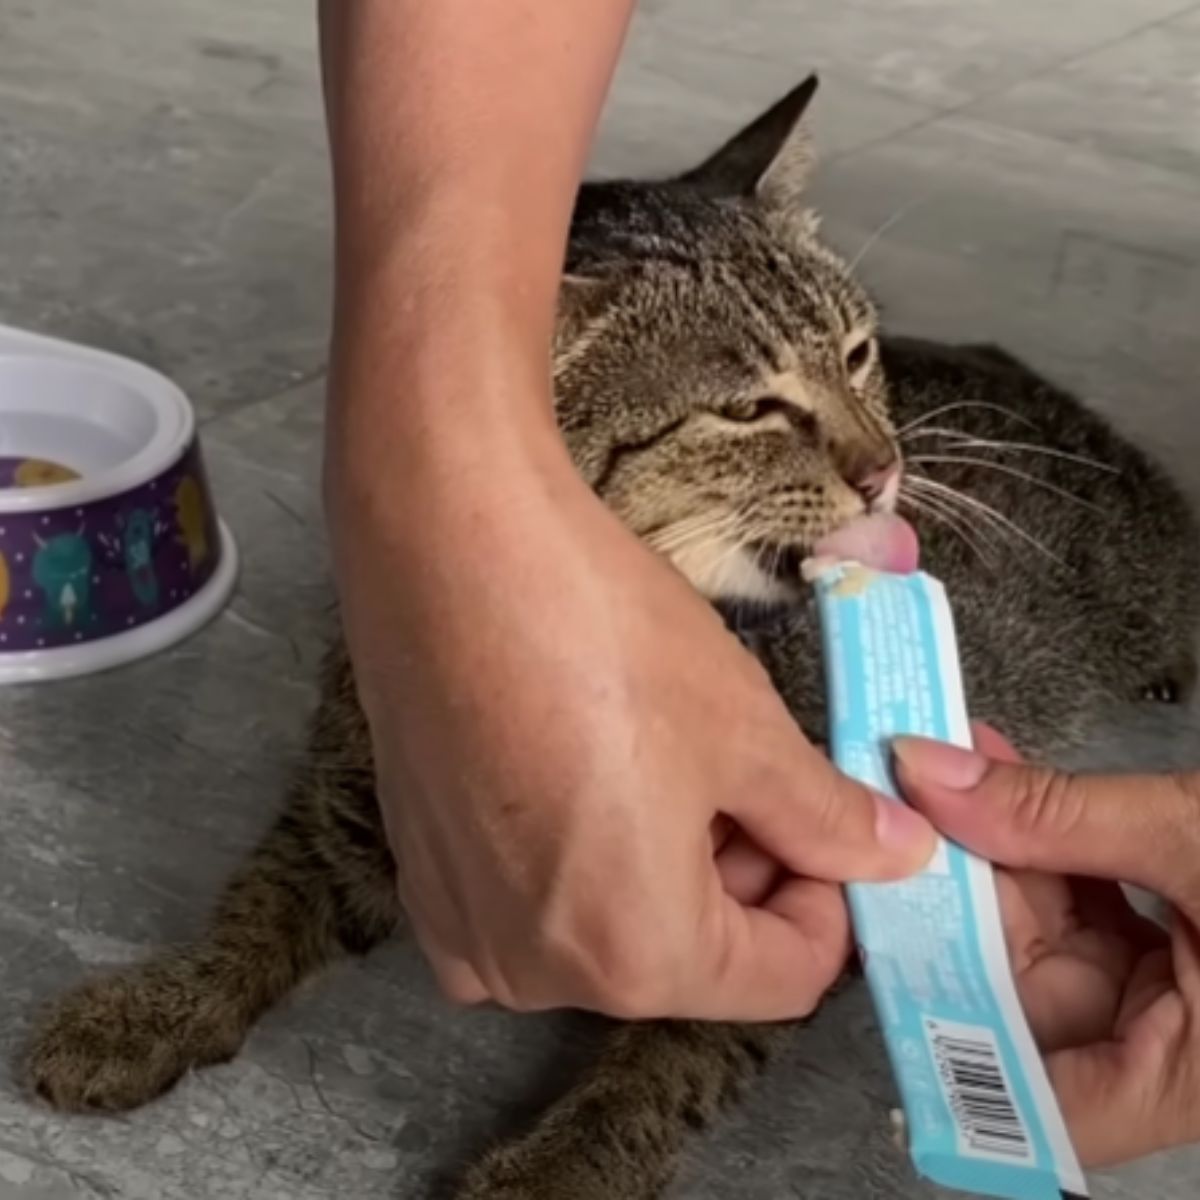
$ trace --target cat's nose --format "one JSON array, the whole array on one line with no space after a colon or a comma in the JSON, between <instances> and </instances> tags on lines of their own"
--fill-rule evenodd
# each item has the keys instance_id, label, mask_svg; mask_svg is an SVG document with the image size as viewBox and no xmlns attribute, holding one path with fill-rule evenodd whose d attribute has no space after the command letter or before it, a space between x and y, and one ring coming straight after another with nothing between
<instances>
[{"instance_id":1,"label":"cat's nose","mask_svg":"<svg viewBox=\"0 0 1200 1200\"><path fill-rule=\"evenodd\" d=\"M844 474L847 482L856 490L871 509L890 511L895 505L899 492L901 476L901 461L897 452L889 447L888 452L865 457Z\"/></svg>"}]
</instances>

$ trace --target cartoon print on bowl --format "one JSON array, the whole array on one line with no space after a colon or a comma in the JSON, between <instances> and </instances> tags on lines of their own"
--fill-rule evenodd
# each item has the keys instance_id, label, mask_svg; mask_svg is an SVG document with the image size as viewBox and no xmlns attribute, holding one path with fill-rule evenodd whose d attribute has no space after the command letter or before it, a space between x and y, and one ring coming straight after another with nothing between
<instances>
[{"instance_id":1,"label":"cartoon print on bowl","mask_svg":"<svg viewBox=\"0 0 1200 1200\"><path fill-rule=\"evenodd\" d=\"M186 474L180 481L174 495L177 525L179 532L177 541L186 548L190 570L194 573L209 555L206 512L202 490L194 477Z\"/></svg>"},{"instance_id":2,"label":"cartoon print on bowl","mask_svg":"<svg viewBox=\"0 0 1200 1200\"><path fill-rule=\"evenodd\" d=\"M222 562L221 543L200 450L194 441L184 454L155 477L123 493L78 505L0 513L0 652L0 661L7 654L73 645L119 634L157 619L186 603L206 586ZM0 459L0 488L10 478Z\"/></svg>"},{"instance_id":3,"label":"cartoon print on bowl","mask_svg":"<svg viewBox=\"0 0 1200 1200\"><path fill-rule=\"evenodd\" d=\"M134 595L142 606L152 608L157 605L159 597L159 587L153 564L155 536L158 531L153 514L143 509L135 509L122 521L124 561Z\"/></svg>"},{"instance_id":4,"label":"cartoon print on bowl","mask_svg":"<svg viewBox=\"0 0 1200 1200\"><path fill-rule=\"evenodd\" d=\"M84 625L90 617L90 597L92 573L92 553L81 528L78 532L60 534L44 540L34 533L34 540L38 547L33 563L33 578L45 597L42 621L47 629L75 629Z\"/></svg>"}]
</instances>

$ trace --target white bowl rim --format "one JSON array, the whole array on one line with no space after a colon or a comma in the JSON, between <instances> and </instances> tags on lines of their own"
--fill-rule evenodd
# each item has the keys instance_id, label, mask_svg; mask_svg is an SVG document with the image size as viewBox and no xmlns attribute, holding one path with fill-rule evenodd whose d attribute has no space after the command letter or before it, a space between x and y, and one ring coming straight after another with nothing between
<instances>
[{"instance_id":1,"label":"white bowl rim","mask_svg":"<svg viewBox=\"0 0 1200 1200\"><path fill-rule=\"evenodd\" d=\"M136 392L150 405L156 424L150 440L132 456L106 470L75 480L35 488L19 489L0 489L0 514L49 511L108 499L146 484L175 465L194 440L196 425L194 410L181 389L170 380L142 364L100 351L77 356L46 351L0 350L0 373L10 364L28 364L114 378Z\"/></svg>"}]
</instances>

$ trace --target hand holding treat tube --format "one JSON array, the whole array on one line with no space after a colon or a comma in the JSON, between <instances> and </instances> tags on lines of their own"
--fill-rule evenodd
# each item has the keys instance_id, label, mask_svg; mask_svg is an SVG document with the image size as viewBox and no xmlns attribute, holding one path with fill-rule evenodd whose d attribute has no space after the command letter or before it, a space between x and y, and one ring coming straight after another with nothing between
<instances>
[{"instance_id":1,"label":"hand holding treat tube","mask_svg":"<svg viewBox=\"0 0 1200 1200\"><path fill-rule=\"evenodd\" d=\"M1200 1139L1200 780L1196 775L1101 777L1073 776L1022 765L1010 747L991 730L977 730L978 754L924 741L897 742L898 778L907 796L950 837L1008 868L999 875L1001 907L1018 990L1081 1159L1088 1165L1111 1164ZM1133 911L1117 880L1147 888L1174 905L1170 934Z\"/></svg>"}]
</instances>

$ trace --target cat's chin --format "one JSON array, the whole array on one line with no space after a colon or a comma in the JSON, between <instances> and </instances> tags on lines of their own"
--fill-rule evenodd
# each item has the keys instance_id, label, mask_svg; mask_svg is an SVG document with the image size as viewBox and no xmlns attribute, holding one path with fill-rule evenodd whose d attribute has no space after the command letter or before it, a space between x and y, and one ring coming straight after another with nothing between
<instances>
[{"instance_id":1,"label":"cat's chin","mask_svg":"<svg viewBox=\"0 0 1200 1200\"><path fill-rule=\"evenodd\" d=\"M714 607L730 631L737 635L749 635L769 629L789 611L793 610L803 594L798 590L791 598L774 601L750 600L738 598L725 597L712 601Z\"/></svg>"},{"instance_id":2,"label":"cat's chin","mask_svg":"<svg viewBox=\"0 0 1200 1200\"><path fill-rule=\"evenodd\" d=\"M792 544L780 544L762 542L752 544L753 563L757 572L763 577L763 590L773 592L777 587L792 588L798 586L802 579L802 566L809 553L808 548Z\"/></svg>"},{"instance_id":3,"label":"cat's chin","mask_svg":"<svg viewBox=\"0 0 1200 1200\"><path fill-rule=\"evenodd\" d=\"M735 587L726 587L718 594L707 597L732 629L745 631L768 626L784 611L803 601L809 589L804 579L801 568L805 555L802 550L787 553L787 562L776 556L756 558L753 570L741 573ZM759 561L771 561L774 569L769 571L758 565Z\"/></svg>"},{"instance_id":4,"label":"cat's chin","mask_svg":"<svg viewBox=\"0 0 1200 1200\"><path fill-rule=\"evenodd\" d=\"M701 595L713 604L746 605L777 605L794 601L804 588L800 566L806 554L803 550L760 543L727 548L718 542L696 546L688 546L669 556L673 565Z\"/></svg>"}]
</instances>

